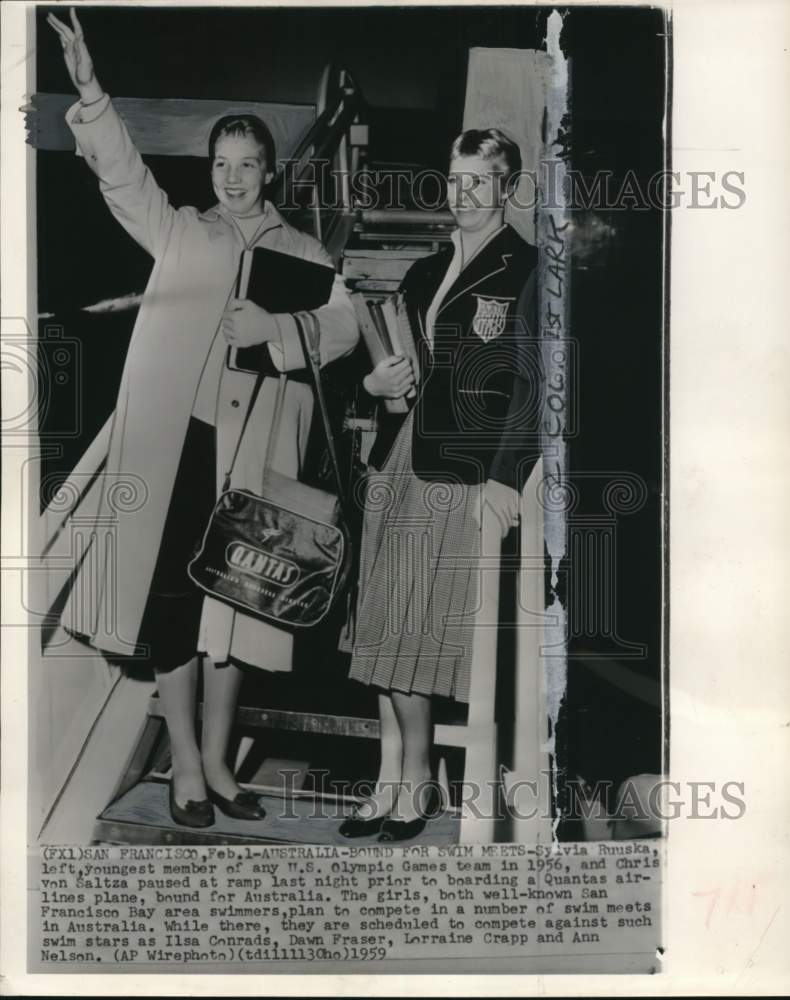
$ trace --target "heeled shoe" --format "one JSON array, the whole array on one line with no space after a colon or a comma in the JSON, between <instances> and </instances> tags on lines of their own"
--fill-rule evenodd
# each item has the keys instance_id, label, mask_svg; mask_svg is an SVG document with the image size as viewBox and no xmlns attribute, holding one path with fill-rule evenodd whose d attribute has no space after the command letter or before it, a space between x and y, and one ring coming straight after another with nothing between
<instances>
[{"instance_id":1,"label":"heeled shoe","mask_svg":"<svg viewBox=\"0 0 790 1000\"><path fill-rule=\"evenodd\" d=\"M233 818L247 820L260 820L266 817L266 812L257 794L251 791L240 791L232 800L221 795L210 787L206 787L209 799L213 803L226 815Z\"/></svg>"},{"instance_id":2,"label":"heeled shoe","mask_svg":"<svg viewBox=\"0 0 790 1000\"><path fill-rule=\"evenodd\" d=\"M382 825L381 833L378 838L378 842L398 842L411 839L422 833L426 826L428 819L436 814L436 808L441 802L441 794L438 789L432 788L429 800L424 811L420 811L419 815L414 820L399 820L387 817Z\"/></svg>"},{"instance_id":3,"label":"heeled shoe","mask_svg":"<svg viewBox=\"0 0 790 1000\"><path fill-rule=\"evenodd\" d=\"M355 814L344 820L340 826L338 831L341 836L351 839L368 836L372 836L380 832L389 814L385 814L368 819L364 819Z\"/></svg>"},{"instance_id":4,"label":"heeled shoe","mask_svg":"<svg viewBox=\"0 0 790 1000\"><path fill-rule=\"evenodd\" d=\"M210 826L214 823L214 811L208 799L198 800L188 800L184 807L178 805L175 799L174 787L172 780L169 785L169 808L172 820L178 825L196 828L202 828Z\"/></svg>"}]
</instances>

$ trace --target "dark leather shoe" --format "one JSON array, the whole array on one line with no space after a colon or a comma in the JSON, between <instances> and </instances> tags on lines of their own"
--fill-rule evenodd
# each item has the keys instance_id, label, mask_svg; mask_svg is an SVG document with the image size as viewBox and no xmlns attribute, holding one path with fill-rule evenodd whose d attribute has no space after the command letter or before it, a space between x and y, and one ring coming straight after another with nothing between
<instances>
[{"instance_id":1,"label":"dark leather shoe","mask_svg":"<svg viewBox=\"0 0 790 1000\"><path fill-rule=\"evenodd\" d=\"M208 786L207 790L209 799L226 815L233 818L247 820L260 820L266 817L266 812L257 794L251 791L241 791L231 800L221 795Z\"/></svg>"},{"instance_id":2,"label":"dark leather shoe","mask_svg":"<svg viewBox=\"0 0 790 1000\"><path fill-rule=\"evenodd\" d=\"M169 787L169 808L172 819L178 825L196 828L202 828L210 826L214 823L214 811L208 799L196 801L189 799L184 807L179 806L175 801L174 788L171 780Z\"/></svg>"},{"instance_id":3,"label":"dark leather shoe","mask_svg":"<svg viewBox=\"0 0 790 1000\"><path fill-rule=\"evenodd\" d=\"M417 836L424 830L428 820L424 817L418 817L409 821L390 819L385 820L382 826L381 832L378 838L378 842L395 842L407 840Z\"/></svg>"},{"instance_id":4,"label":"dark leather shoe","mask_svg":"<svg viewBox=\"0 0 790 1000\"><path fill-rule=\"evenodd\" d=\"M382 825L381 832L378 838L378 842L397 842L411 839L422 833L426 826L428 819L439 814L442 796L437 787L431 787L428 797L428 801L418 817L409 821L387 818Z\"/></svg>"},{"instance_id":5,"label":"dark leather shoe","mask_svg":"<svg viewBox=\"0 0 790 1000\"><path fill-rule=\"evenodd\" d=\"M380 832L387 817L387 814L367 819L360 818L356 815L353 815L345 820L340 826L338 831L342 836L350 839L368 836L372 836Z\"/></svg>"}]
</instances>

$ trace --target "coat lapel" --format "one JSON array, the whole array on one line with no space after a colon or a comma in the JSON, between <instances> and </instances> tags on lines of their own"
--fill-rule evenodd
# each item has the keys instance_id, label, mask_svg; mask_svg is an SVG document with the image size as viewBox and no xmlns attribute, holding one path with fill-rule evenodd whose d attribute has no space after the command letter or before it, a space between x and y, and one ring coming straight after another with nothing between
<instances>
[{"instance_id":1,"label":"coat lapel","mask_svg":"<svg viewBox=\"0 0 790 1000\"><path fill-rule=\"evenodd\" d=\"M425 324L427 312L443 280L452 259L452 248L443 248L434 257L429 268L422 275L418 286L407 295L407 300L413 296L415 314L418 321L419 336L427 343L425 332Z\"/></svg>"},{"instance_id":2,"label":"coat lapel","mask_svg":"<svg viewBox=\"0 0 790 1000\"><path fill-rule=\"evenodd\" d=\"M461 296L492 276L506 270L512 255L507 249L508 242L508 227L504 226L480 250L463 270L448 291L437 313L437 318L444 310Z\"/></svg>"}]
</instances>

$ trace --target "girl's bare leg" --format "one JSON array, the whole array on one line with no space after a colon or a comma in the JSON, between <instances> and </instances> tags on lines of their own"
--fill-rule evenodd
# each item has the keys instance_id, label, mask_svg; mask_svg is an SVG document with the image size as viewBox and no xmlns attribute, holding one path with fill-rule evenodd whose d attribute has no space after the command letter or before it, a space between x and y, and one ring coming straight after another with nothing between
<instances>
[{"instance_id":1,"label":"girl's bare leg","mask_svg":"<svg viewBox=\"0 0 790 1000\"><path fill-rule=\"evenodd\" d=\"M381 757L379 772L375 789L360 805L357 811L358 818L365 820L372 819L390 812L396 800L400 781L402 753L402 741L400 728L391 699L390 694L380 694L378 698L381 733L380 745Z\"/></svg>"},{"instance_id":2,"label":"girl's bare leg","mask_svg":"<svg viewBox=\"0 0 790 1000\"><path fill-rule=\"evenodd\" d=\"M184 664L168 671L155 671L158 692L167 727L171 749L173 790L176 803L184 808L188 800L201 801L207 797L195 727L196 689L198 670L198 661L196 657Z\"/></svg>"},{"instance_id":3,"label":"girl's bare leg","mask_svg":"<svg viewBox=\"0 0 790 1000\"><path fill-rule=\"evenodd\" d=\"M417 790L431 780L430 758L431 742L431 702L429 697L414 693L409 694L393 691L391 695L403 742L401 773L401 785L393 818L407 822L418 817L421 809L427 806L425 790L418 798Z\"/></svg>"},{"instance_id":4,"label":"girl's bare leg","mask_svg":"<svg viewBox=\"0 0 790 1000\"><path fill-rule=\"evenodd\" d=\"M218 666L207 655L204 659L203 676L204 680L203 717L201 748L203 771L206 783L215 791L224 797L232 800L241 790L227 764L227 751L235 713L243 671L233 664L228 663Z\"/></svg>"}]
</instances>

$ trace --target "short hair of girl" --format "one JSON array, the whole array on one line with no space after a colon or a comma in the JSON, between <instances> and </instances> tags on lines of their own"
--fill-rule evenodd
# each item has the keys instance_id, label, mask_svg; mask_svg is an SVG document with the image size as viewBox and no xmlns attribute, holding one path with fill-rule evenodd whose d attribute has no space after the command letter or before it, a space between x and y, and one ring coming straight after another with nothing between
<instances>
[{"instance_id":1,"label":"short hair of girl","mask_svg":"<svg viewBox=\"0 0 790 1000\"><path fill-rule=\"evenodd\" d=\"M251 114L223 116L213 125L209 138L209 159L213 161L216 145L220 138L228 136L250 136L263 147L266 167L270 171L274 171L276 161L274 140L268 126L258 117Z\"/></svg>"},{"instance_id":2,"label":"short hair of girl","mask_svg":"<svg viewBox=\"0 0 790 1000\"><path fill-rule=\"evenodd\" d=\"M503 131L497 128L489 128L484 130L472 129L466 130L457 137L451 146L450 155L451 159L460 156L479 156L487 160L499 160L502 167L503 181L507 181L513 175L520 173L522 166L522 159L518 145Z\"/></svg>"}]
</instances>

